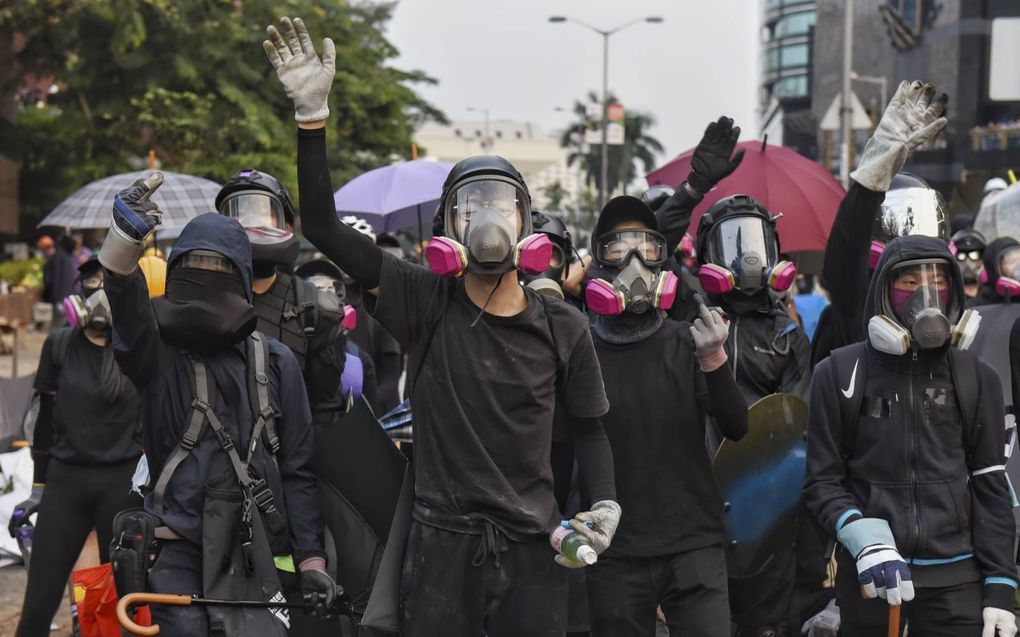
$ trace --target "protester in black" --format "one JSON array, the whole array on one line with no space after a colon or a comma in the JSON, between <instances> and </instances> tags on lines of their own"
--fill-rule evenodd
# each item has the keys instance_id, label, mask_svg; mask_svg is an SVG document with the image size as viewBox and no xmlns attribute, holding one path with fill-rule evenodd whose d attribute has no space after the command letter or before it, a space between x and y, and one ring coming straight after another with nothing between
<instances>
[{"instance_id":1,"label":"protester in black","mask_svg":"<svg viewBox=\"0 0 1020 637\"><path fill-rule=\"evenodd\" d=\"M739 440L747 431L747 411L722 347L728 332L720 313L708 311L702 302L695 325L665 319L666 307L643 307L632 297L623 313L612 315L591 314L593 337L611 407L604 420L613 450L619 500L626 512L611 547L587 573L592 636L654 636L656 607L660 605L672 634L730 635L725 570L723 506L704 445L706 414L712 414L728 439ZM656 280L673 274L662 269L670 255L651 211L640 199L624 196L612 199L602 211L593 234L591 276L601 277L621 288L628 283L625 271L636 268Z\"/></svg>"},{"instance_id":2,"label":"protester in black","mask_svg":"<svg viewBox=\"0 0 1020 637\"><path fill-rule=\"evenodd\" d=\"M311 417L301 371L294 354L281 343L254 332L257 317L251 304L251 247L241 224L215 212L193 218L181 232L168 265L166 295L149 300L144 278L136 265L146 237L158 225L159 211L148 198L162 180L158 173L116 195L112 224L99 257L107 271L106 285L119 339L116 346L120 367L142 395L145 448L155 489L145 500L145 510L161 519L162 549L147 578L152 591L165 593L273 597L281 593L273 558L291 556L300 574L302 592L321 610L331 607L337 596L337 588L325 571L319 494L310 465L313 449ZM259 611L257 617L221 607L176 607L155 605L152 616L170 634L207 634L211 625L249 635L282 635L287 613L280 609Z\"/></svg>"},{"instance_id":3,"label":"protester in black","mask_svg":"<svg viewBox=\"0 0 1020 637\"><path fill-rule=\"evenodd\" d=\"M1020 295L1020 263L1020 242L1011 237L999 237L988 243L982 255L984 266L984 276L975 304L980 305L987 305L1012 302Z\"/></svg>"},{"instance_id":4,"label":"protester in black","mask_svg":"<svg viewBox=\"0 0 1020 637\"><path fill-rule=\"evenodd\" d=\"M861 587L868 598L882 597L894 606L907 601L903 613L912 634L958 636L1015 635L1014 598L1017 585L1013 549L1015 527L1004 465L1002 389L995 372L969 352L949 344L967 341L974 322L964 308L963 279L945 243L933 237L899 237L887 245L870 284L866 308L868 341L836 351L816 367L810 406L806 500L811 513L840 541L836 590L842 617L842 634L851 637L883 634L887 623L886 603L861 599Z\"/></svg>"},{"instance_id":5,"label":"protester in black","mask_svg":"<svg viewBox=\"0 0 1020 637\"><path fill-rule=\"evenodd\" d=\"M13 535L19 522L39 510L33 536L32 556L20 623L16 634L20 637L42 637L48 634L74 564L90 531L97 530L101 562L108 562L114 515L123 509L138 505L139 499L131 493L131 478L142 450L140 400L133 386L116 365L111 342L111 315L105 293L101 266L94 258L78 268L81 296L72 297L66 307L78 313L71 317L72 326L61 328L46 337L33 387L41 400L33 438L34 483L32 499L15 507L23 512L11 518L10 530Z\"/></svg>"},{"instance_id":6,"label":"protester in black","mask_svg":"<svg viewBox=\"0 0 1020 637\"><path fill-rule=\"evenodd\" d=\"M936 194L924 182L911 175L904 177L901 189L894 181L912 151L919 146L933 141L949 121L942 116L949 98L943 93L937 97L934 84L902 82L886 109L856 168L850 175L852 181L836 215L824 252L822 279L830 297L830 305L821 312L812 345L812 364L816 364L835 349L862 340L863 311L872 269L884 243L897 236L911 234L941 235L939 216L945 224L948 241L948 220L944 209L939 212ZM884 207L887 190L904 190L904 198L921 197L927 200L922 208L908 210L897 201L891 201ZM894 220L911 220L913 214L925 219L926 231ZM893 224L882 223L887 217Z\"/></svg>"},{"instance_id":7,"label":"protester in black","mask_svg":"<svg viewBox=\"0 0 1020 637\"><path fill-rule=\"evenodd\" d=\"M594 351L582 314L567 305L549 300L518 285L515 267L537 272L549 266L548 238L531 236L530 197L516 169L499 157L476 157L456 165L447 181L433 227L437 235L427 252L432 269L464 278L442 277L391 256L336 217L325 151L326 98L333 79L335 54L332 41L326 39L321 63L303 23L282 20L283 37L273 26L264 48L294 104L299 127L298 169L305 234L322 252L365 288L368 308L408 351L408 382L414 416L416 501L404 572L403 635L443 635L562 635L565 621L565 573L554 564L546 535L559 523L549 459L553 414L558 392L569 419L581 470L593 505L570 522L599 552L607 549L620 517L613 484L611 453L599 418L608 408Z\"/></svg>"}]
</instances>

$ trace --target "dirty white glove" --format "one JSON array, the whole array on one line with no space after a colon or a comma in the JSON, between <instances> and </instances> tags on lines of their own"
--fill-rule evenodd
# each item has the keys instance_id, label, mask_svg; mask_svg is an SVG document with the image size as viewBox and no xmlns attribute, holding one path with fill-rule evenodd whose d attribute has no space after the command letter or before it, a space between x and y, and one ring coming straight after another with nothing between
<instances>
[{"instance_id":1,"label":"dirty white glove","mask_svg":"<svg viewBox=\"0 0 1020 637\"><path fill-rule=\"evenodd\" d=\"M725 364L727 357L725 352L724 345L728 337L728 326L724 317L716 310L709 310L700 294L695 294L694 298L699 307L700 318L695 319L690 329L694 343L696 356L703 371L713 371Z\"/></svg>"},{"instance_id":2,"label":"dirty white glove","mask_svg":"<svg viewBox=\"0 0 1020 637\"><path fill-rule=\"evenodd\" d=\"M280 19L283 36L272 24L266 28L270 39L263 42L263 46L288 96L295 104L295 119L299 122L312 122L326 119L329 114L328 97L335 73L335 46L330 38L323 39L323 56L320 60L306 26L300 18L290 19L285 17Z\"/></svg>"},{"instance_id":3,"label":"dirty white glove","mask_svg":"<svg viewBox=\"0 0 1020 637\"><path fill-rule=\"evenodd\" d=\"M910 153L919 146L934 139L949 121L943 116L949 97L944 93L935 98L935 88L933 84L916 81L912 83L904 81L900 85L886 109L873 136L867 143L856 169L849 175L858 183L874 192L887 192L894 175L901 170Z\"/></svg>"},{"instance_id":4,"label":"dirty white glove","mask_svg":"<svg viewBox=\"0 0 1020 637\"><path fill-rule=\"evenodd\" d=\"M1013 612L993 607L985 607L982 612L982 616L984 624L982 633L982 637L1013 637L1017 634L1016 618Z\"/></svg>"},{"instance_id":5,"label":"dirty white glove","mask_svg":"<svg viewBox=\"0 0 1020 637\"><path fill-rule=\"evenodd\" d=\"M569 523L572 529L584 537L597 554L602 554L610 545L619 523L621 515L621 508L618 503L610 500L603 500L592 505L590 511L578 513ZM592 522L591 528L584 523Z\"/></svg>"},{"instance_id":6,"label":"dirty white glove","mask_svg":"<svg viewBox=\"0 0 1020 637\"><path fill-rule=\"evenodd\" d=\"M801 634L810 637L836 637L841 621L839 608L836 604L835 599L831 599L824 609L804 623L801 630Z\"/></svg>"}]
</instances>

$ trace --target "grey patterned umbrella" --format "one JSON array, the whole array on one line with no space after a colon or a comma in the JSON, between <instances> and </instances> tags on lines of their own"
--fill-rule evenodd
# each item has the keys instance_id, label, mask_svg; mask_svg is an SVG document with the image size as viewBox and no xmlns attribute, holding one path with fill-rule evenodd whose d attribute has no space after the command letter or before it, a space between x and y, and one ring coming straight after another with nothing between
<instances>
[{"instance_id":1,"label":"grey patterned umbrella","mask_svg":"<svg viewBox=\"0 0 1020 637\"><path fill-rule=\"evenodd\" d=\"M75 229L100 229L109 227L114 196L136 180L147 176L154 171L147 170L111 176L89 183L72 194L62 202L37 225L64 227ZM161 171L164 177L164 183L151 199L158 204L163 214L160 236L176 236L187 222L200 214L215 211L214 201L221 185L207 179L179 173Z\"/></svg>"}]
</instances>

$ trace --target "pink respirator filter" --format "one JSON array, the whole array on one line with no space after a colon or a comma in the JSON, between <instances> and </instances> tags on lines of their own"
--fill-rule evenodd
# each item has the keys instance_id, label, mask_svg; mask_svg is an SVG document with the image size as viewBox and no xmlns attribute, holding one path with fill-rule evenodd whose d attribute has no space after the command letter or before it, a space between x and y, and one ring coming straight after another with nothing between
<instances>
[{"instance_id":1,"label":"pink respirator filter","mask_svg":"<svg viewBox=\"0 0 1020 637\"><path fill-rule=\"evenodd\" d=\"M1020 296L1020 281L1009 277L1000 277L996 283L996 291L1001 296L1013 298Z\"/></svg>"},{"instance_id":2,"label":"pink respirator filter","mask_svg":"<svg viewBox=\"0 0 1020 637\"><path fill-rule=\"evenodd\" d=\"M357 316L355 308L349 305L344 305L344 313L342 321L342 326L349 332L355 330L357 325Z\"/></svg>"},{"instance_id":3,"label":"pink respirator filter","mask_svg":"<svg viewBox=\"0 0 1020 637\"><path fill-rule=\"evenodd\" d=\"M514 261L516 268L528 275L537 275L548 269L553 254L553 244L547 235L540 233L534 233L521 240L515 247Z\"/></svg>"},{"instance_id":4,"label":"pink respirator filter","mask_svg":"<svg viewBox=\"0 0 1020 637\"><path fill-rule=\"evenodd\" d=\"M435 274L445 277L460 277L466 269L468 261L467 251L464 246L446 237L431 237L426 248L426 259L430 268Z\"/></svg>"},{"instance_id":5,"label":"pink respirator filter","mask_svg":"<svg viewBox=\"0 0 1020 637\"><path fill-rule=\"evenodd\" d=\"M792 262L786 261L781 261L772 269L769 275L768 282L769 286L774 290L778 292L784 292L790 288L796 278L797 272L796 266Z\"/></svg>"},{"instance_id":6,"label":"pink respirator filter","mask_svg":"<svg viewBox=\"0 0 1020 637\"><path fill-rule=\"evenodd\" d=\"M625 300L622 294L617 292L612 284L602 279L593 279L588 282L585 292L586 304L591 311L601 315L617 315L623 312L625 305Z\"/></svg>"},{"instance_id":7,"label":"pink respirator filter","mask_svg":"<svg viewBox=\"0 0 1020 637\"><path fill-rule=\"evenodd\" d=\"M717 295L725 294L734 289L735 285L734 277L730 271L720 266L711 263L707 263L699 267L698 277L702 287L706 293Z\"/></svg>"},{"instance_id":8,"label":"pink respirator filter","mask_svg":"<svg viewBox=\"0 0 1020 637\"><path fill-rule=\"evenodd\" d=\"M660 274L655 295L655 306L660 309L665 310L669 310L674 304L679 284L679 280L675 274L671 271L666 271Z\"/></svg>"}]
</instances>

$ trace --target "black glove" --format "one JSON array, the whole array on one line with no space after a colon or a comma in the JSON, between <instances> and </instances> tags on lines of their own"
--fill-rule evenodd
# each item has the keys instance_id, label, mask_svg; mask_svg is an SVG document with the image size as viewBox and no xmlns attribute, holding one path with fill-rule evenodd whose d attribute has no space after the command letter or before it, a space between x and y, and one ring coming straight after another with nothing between
<instances>
[{"instance_id":1,"label":"black glove","mask_svg":"<svg viewBox=\"0 0 1020 637\"><path fill-rule=\"evenodd\" d=\"M704 196L721 180L733 173L743 159L744 149L738 151L731 159L731 155L739 137L741 127L734 127L732 118L721 116L718 121L709 124L692 157L692 170L687 179L688 185L696 191L699 196Z\"/></svg>"},{"instance_id":2,"label":"black glove","mask_svg":"<svg viewBox=\"0 0 1020 637\"><path fill-rule=\"evenodd\" d=\"M149 198L162 183L164 177L159 173L154 173L148 177L137 180L115 196L113 217L119 229L132 238L138 240L143 240L161 221L161 214L156 203L149 201Z\"/></svg>"},{"instance_id":3,"label":"black glove","mask_svg":"<svg viewBox=\"0 0 1020 637\"><path fill-rule=\"evenodd\" d=\"M33 485L30 497L16 506L9 521L8 530L11 537L16 539L18 529L24 521L27 521L31 515L37 512L44 492L44 485L40 484Z\"/></svg>"},{"instance_id":4,"label":"black glove","mask_svg":"<svg viewBox=\"0 0 1020 637\"><path fill-rule=\"evenodd\" d=\"M301 586L303 599L306 604L313 605L315 614L321 616L327 616L334 612L333 608L338 598L344 594L343 588L337 585L326 572L318 570L307 570L301 572Z\"/></svg>"}]
</instances>

